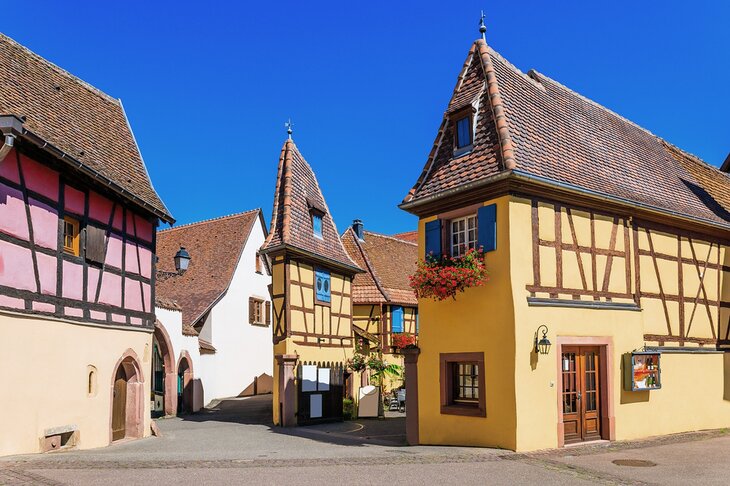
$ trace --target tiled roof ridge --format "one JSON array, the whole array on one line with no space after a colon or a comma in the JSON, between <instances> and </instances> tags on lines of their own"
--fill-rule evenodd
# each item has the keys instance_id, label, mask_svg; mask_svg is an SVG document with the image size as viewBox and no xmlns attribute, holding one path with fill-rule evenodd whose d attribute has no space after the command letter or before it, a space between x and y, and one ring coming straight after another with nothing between
<instances>
[{"instance_id":1,"label":"tiled roof ridge","mask_svg":"<svg viewBox=\"0 0 730 486\"><path fill-rule=\"evenodd\" d=\"M367 269L376 285L379 291L386 300L387 301L391 300L375 270L374 266L368 257L358 238L354 233L352 227L348 227L343 236L349 233L365 262Z\"/></svg>"},{"instance_id":2,"label":"tiled roof ridge","mask_svg":"<svg viewBox=\"0 0 730 486\"><path fill-rule=\"evenodd\" d=\"M377 237L387 238L388 239L393 240L399 243L404 243L413 246L418 246L418 244L396 237L398 236L392 235L388 235L371 231L369 230L363 230L365 234L366 233L373 235Z\"/></svg>"},{"instance_id":3,"label":"tiled roof ridge","mask_svg":"<svg viewBox=\"0 0 730 486\"><path fill-rule=\"evenodd\" d=\"M257 208L245 211L211 218L199 221L178 225L169 228L158 230L158 233L167 232L171 232L175 230L188 228L199 225L211 223L243 216L255 212L260 212L262 208Z\"/></svg>"},{"instance_id":4,"label":"tiled roof ridge","mask_svg":"<svg viewBox=\"0 0 730 486\"><path fill-rule=\"evenodd\" d=\"M281 233L279 236L283 244L287 243L288 238L290 218L291 192L291 170L286 170L285 166L290 166L292 158L289 145L294 143L290 140L286 140L281 150L278 164L272 212L272 218L270 224L271 230L267 236L262 247L266 248L276 236L279 225L279 206L282 205L281 218ZM279 199L282 192L289 195L288 200L283 199L280 203ZM284 182L281 178L285 178Z\"/></svg>"},{"instance_id":5,"label":"tiled roof ridge","mask_svg":"<svg viewBox=\"0 0 730 486\"><path fill-rule=\"evenodd\" d=\"M700 157L681 148L665 140L658 137L661 142L668 148L676 151L700 164L704 167L730 180L730 174L722 171L721 169L705 161Z\"/></svg>"},{"instance_id":6,"label":"tiled roof ridge","mask_svg":"<svg viewBox=\"0 0 730 486\"><path fill-rule=\"evenodd\" d=\"M106 93L62 68L31 50L0 31L0 38L13 44L17 48L21 49L27 54L33 57L37 60L43 63L60 74L68 78L75 83L77 83L89 91L101 97L114 104L121 105L120 100Z\"/></svg>"},{"instance_id":7,"label":"tiled roof ridge","mask_svg":"<svg viewBox=\"0 0 730 486\"><path fill-rule=\"evenodd\" d=\"M510 132L509 127L500 92L497 78L491 56L494 51L489 48L485 40L479 39L474 43L478 48L484 72L489 102L496 127L497 135L500 145L502 160L502 167L506 170L513 170L517 165L515 158L514 146Z\"/></svg>"}]
</instances>

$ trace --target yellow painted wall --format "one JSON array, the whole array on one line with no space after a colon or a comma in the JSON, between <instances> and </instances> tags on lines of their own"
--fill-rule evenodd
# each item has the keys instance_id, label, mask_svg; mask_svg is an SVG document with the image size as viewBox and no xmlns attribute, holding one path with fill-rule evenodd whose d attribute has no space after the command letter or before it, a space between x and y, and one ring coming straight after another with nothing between
<instances>
[{"instance_id":1,"label":"yellow painted wall","mask_svg":"<svg viewBox=\"0 0 730 486\"><path fill-rule=\"evenodd\" d=\"M722 354L662 354L662 389L649 392L623 392L622 355L644 346L644 334L653 332L658 325L666 331L666 323L662 306L647 306L648 299L642 299L642 311L538 307L528 306L526 285L532 282L532 242L528 236L531 230L531 210L530 201L514 198L510 205L510 243L512 250L511 272L514 298L516 353L517 449L522 451L557 447L558 398L560 391L560 379L558 371L559 349L554 345L548 355L538 357L533 351L535 331L540 324L549 326L549 339L555 344L561 336L610 337L613 348L612 376L616 439L630 439L693 430L730 426L730 402L723 398L728 367ZM677 238L667 235L653 236L655 250L671 254L677 251ZM659 270L668 284L666 291L676 292L678 288L676 264ZM563 261L563 271L567 281L580 282L576 262ZM596 240L605 240L610 236L610 226L601 227L596 225ZM642 289L645 283L644 273L653 273L653 267L642 262ZM554 274L554 269L543 266L543 274ZM706 254L708 247L695 241L695 248L704 248ZM685 281L688 294L693 283ZM698 334L702 327L698 319Z\"/></svg>"},{"instance_id":2,"label":"yellow painted wall","mask_svg":"<svg viewBox=\"0 0 730 486\"><path fill-rule=\"evenodd\" d=\"M510 282L509 197L500 197L485 204L497 203L497 249L486 256L486 262L490 275L490 281L482 287L468 289L454 300L438 301L419 299L420 324L419 329L419 341L421 349L418 364L419 402L419 434L421 444L481 445L514 449L516 445L515 386L515 343L512 288ZM485 358L486 418L451 415L442 415L440 411L439 356L443 352L483 352ZM424 225L434 217L419 221L419 257L424 257Z\"/></svg>"},{"instance_id":3,"label":"yellow painted wall","mask_svg":"<svg viewBox=\"0 0 730 486\"><path fill-rule=\"evenodd\" d=\"M79 432L78 448L87 449L109 445L110 438L111 390L117 362L128 349L132 349L139 357L144 386L143 432L145 436L150 436L150 379L152 332L121 330L80 325L59 321L0 313L0 356L3 372L0 376L0 389L2 393L2 412L0 418L0 455L40 452L40 440L46 429L74 424ZM96 395L88 396L88 365L97 367Z\"/></svg>"}]
</instances>

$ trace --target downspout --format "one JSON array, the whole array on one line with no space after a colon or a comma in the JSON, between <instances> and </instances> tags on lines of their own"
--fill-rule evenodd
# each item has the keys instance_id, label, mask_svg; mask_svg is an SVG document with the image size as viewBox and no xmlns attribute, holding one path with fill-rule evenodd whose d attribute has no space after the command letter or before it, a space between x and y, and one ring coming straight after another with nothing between
<instances>
[{"instance_id":1,"label":"downspout","mask_svg":"<svg viewBox=\"0 0 730 486\"><path fill-rule=\"evenodd\" d=\"M5 134L4 141L3 145L0 148L0 163L2 163L7 155L14 146L15 141L16 137L12 134Z\"/></svg>"}]
</instances>

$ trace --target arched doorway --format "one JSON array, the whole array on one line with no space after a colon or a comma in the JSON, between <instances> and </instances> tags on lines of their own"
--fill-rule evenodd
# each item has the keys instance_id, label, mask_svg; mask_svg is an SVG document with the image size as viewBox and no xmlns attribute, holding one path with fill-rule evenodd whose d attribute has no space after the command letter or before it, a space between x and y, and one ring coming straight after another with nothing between
<instances>
[{"instance_id":1,"label":"arched doorway","mask_svg":"<svg viewBox=\"0 0 730 486\"><path fill-rule=\"evenodd\" d=\"M142 416L144 408L144 381L136 354L130 348L120 359L115 368L112 384L112 391L110 427L111 442L125 438L135 438L142 437L142 432L144 420Z\"/></svg>"},{"instance_id":2,"label":"arched doorway","mask_svg":"<svg viewBox=\"0 0 730 486\"><path fill-rule=\"evenodd\" d=\"M153 340L152 367L152 374L151 399L152 403L151 412L153 417L158 417L164 415L175 415L177 408L176 389L177 383L173 349L169 336L161 322L157 320L154 331Z\"/></svg>"},{"instance_id":3,"label":"arched doorway","mask_svg":"<svg viewBox=\"0 0 730 486\"><path fill-rule=\"evenodd\" d=\"M180 358L177 368L178 369L177 376L177 406L178 414L191 413L194 411L193 392L193 372L191 364L192 362L187 352L183 351L183 355Z\"/></svg>"}]
</instances>

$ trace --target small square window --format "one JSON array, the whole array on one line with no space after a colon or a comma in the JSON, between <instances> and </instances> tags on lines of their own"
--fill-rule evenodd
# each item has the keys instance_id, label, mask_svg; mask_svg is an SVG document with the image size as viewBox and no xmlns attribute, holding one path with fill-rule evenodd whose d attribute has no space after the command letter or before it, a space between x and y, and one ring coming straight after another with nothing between
<instances>
[{"instance_id":1,"label":"small square window","mask_svg":"<svg viewBox=\"0 0 730 486\"><path fill-rule=\"evenodd\" d=\"M255 272L261 274L262 272L262 265L261 256L259 252L256 252L255 259Z\"/></svg>"},{"instance_id":2,"label":"small square window","mask_svg":"<svg viewBox=\"0 0 730 486\"><path fill-rule=\"evenodd\" d=\"M68 216L64 217L63 226L63 248L66 253L77 256L79 255L79 221Z\"/></svg>"},{"instance_id":3,"label":"small square window","mask_svg":"<svg viewBox=\"0 0 730 486\"><path fill-rule=\"evenodd\" d=\"M440 358L441 404L441 414L447 414L481 416L486 416L485 384L484 373L484 353L441 353Z\"/></svg>"},{"instance_id":4,"label":"small square window","mask_svg":"<svg viewBox=\"0 0 730 486\"><path fill-rule=\"evenodd\" d=\"M269 325L271 320L271 311L270 302L254 297L249 297L249 323L255 325Z\"/></svg>"},{"instance_id":5,"label":"small square window","mask_svg":"<svg viewBox=\"0 0 730 486\"><path fill-rule=\"evenodd\" d=\"M451 240L450 249L452 257L462 257L469 249L473 249L477 247L478 237L478 223L476 214L461 218L450 220L450 234Z\"/></svg>"},{"instance_id":6,"label":"small square window","mask_svg":"<svg viewBox=\"0 0 730 486\"><path fill-rule=\"evenodd\" d=\"M472 144L471 116L467 116L462 118L461 118L456 121L456 148L461 149L467 147Z\"/></svg>"},{"instance_id":7,"label":"small square window","mask_svg":"<svg viewBox=\"0 0 730 486\"><path fill-rule=\"evenodd\" d=\"M314 235L317 237L322 238L322 215L316 214L312 214L312 222Z\"/></svg>"}]
</instances>

